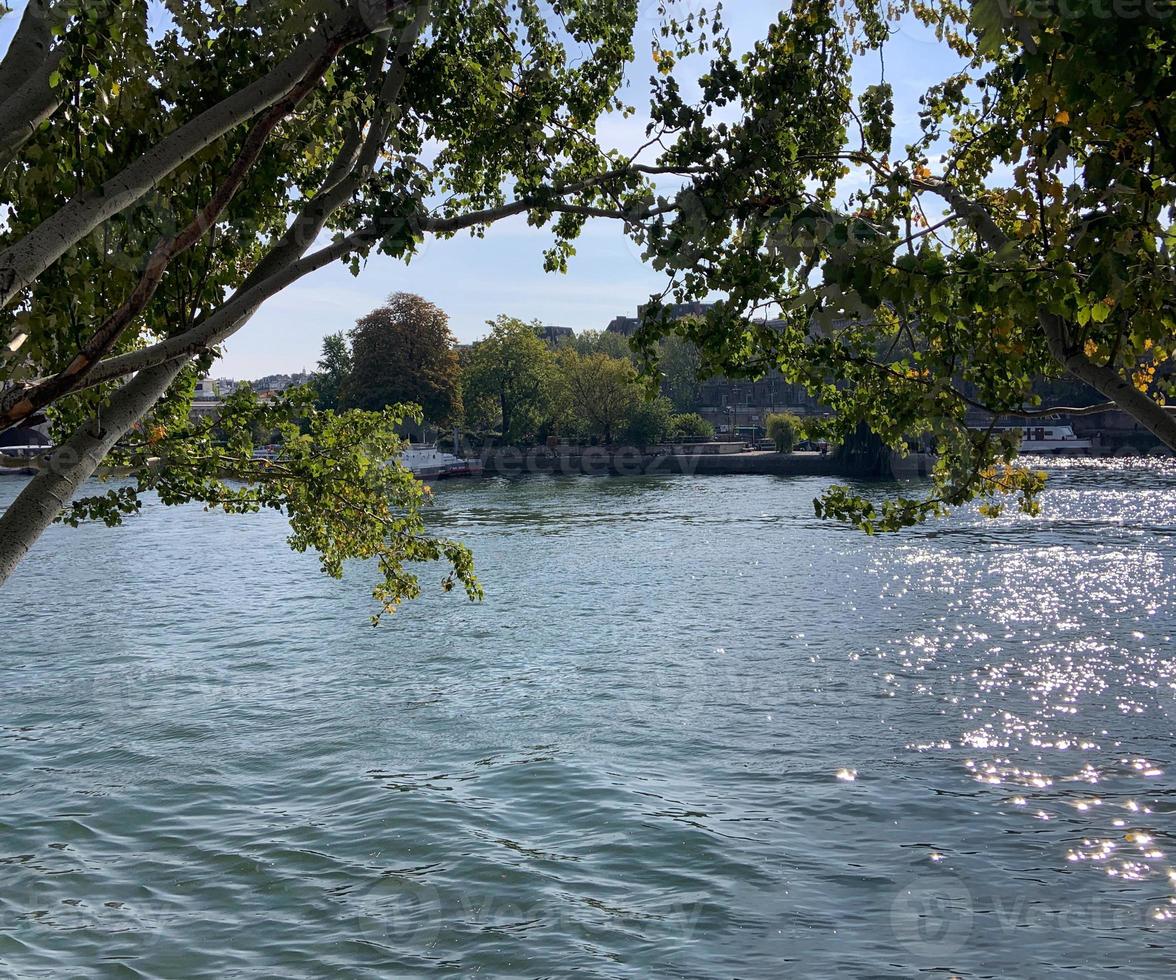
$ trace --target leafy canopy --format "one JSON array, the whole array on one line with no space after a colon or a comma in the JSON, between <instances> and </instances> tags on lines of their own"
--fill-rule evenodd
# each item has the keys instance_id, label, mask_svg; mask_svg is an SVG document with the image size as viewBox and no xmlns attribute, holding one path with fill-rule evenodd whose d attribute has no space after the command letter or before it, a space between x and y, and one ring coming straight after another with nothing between
<instances>
[{"instance_id":1,"label":"leafy canopy","mask_svg":"<svg viewBox=\"0 0 1176 980\"><path fill-rule=\"evenodd\" d=\"M554 394L554 360L551 350L538 334L539 325L502 315L490 322L491 332L487 337L475 343L467 354L463 368L463 389L472 413L471 420L483 431L497 430L508 444L531 444L552 421Z\"/></svg>"},{"instance_id":2,"label":"leafy canopy","mask_svg":"<svg viewBox=\"0 0 1176 980\"><path fill-rule=\"evenodd\" d=\"M425 420L436 425L449 426L459 423L462 414L458 357L446 314L437 306L416 295L399 292L391 295L385 304L362 317L351 332L350 369L341 385L340 402L342 406L376 411L399 404L414 404L420 407Z\"/></svg>"},{"instance_id":3,"label":"leafy canopy","mask_svg":"<svg viewBox=\"0 0 1176 980\"><path fill-rule=\"evenodd\" d=\"M1012 464L1018 439L1001 424L1054 413L1060 406L1041 403L1037 382L1067 375L1087 388L1079 410L1110 406L1128 411L1169 446L1176 449L1176 417L1167 411L1176 338L1173 208L1176 197L1176 30L1171 6L1016 0L919 3L909 7L958 56L960 69L924 94L916 107L900 106L884 77L854 96L849 73L875 74L889 34L883 15L901 16L906 10L858 5L852 13L826 0L802 0L780 15L766 37L742 57L720 50L701 79L701 97L690 103L672 74L660 86L653 114L678 134L662 160L694 174L661 214L636 231L649 260L671 276L667 299L721 298L705 319L674 321L655 306L637 337L647 371L657 364L657 338L672 332L698 345L703 372L754 375L775 367L833 408L840 442L864 424L900 452L913 436L931 439L939 453L932 490L925 498L894 498L881 509L839 487L817 509L870 530L899 528L976 497L1016 496L1032 512L1042 479ZM914 108L921 131L907 147L894 146L894 114Z\"/></svg>"},{"instance_id":4,"label":"leafy canopy","mask_svg":"<svg viewBox=\"0 0 1176 980\"><path fill-rule=\"evenodd\" d=\"M754 375L774 367L830 404L842 442L863 423L894 447L925 435L940 453L930 493L875 505L835 489L818 509L871 531L901 527L971 499L1012 493L1031 511L1041 479L1012 465L1017 440L996 424L1055 410L1038 402L1034 382L1066 374L1176 448L1176 418L1170 413L1176 186L1176 36L1171 7L1060 0L795 1L746 54L733 51L717 8L666 0L655 46L647 145L632 157L600 147L595 124L608 111L628 112L618 94L634 49L639 0L319 0L315 3L171 0L164 17L142 0L30 1L0 67L0 380L0 428L49 412L61 447L0 519L0 581L109 452L127 460L136 484L120 500L94 504L87 516L118 518L141 487L175 485L167 500L201 499L183 450L156 463L121 446L149 416L196 454L206 437L180 423L196 377L265 299L331 261L359 271L372 251L409 261L425 236L474 232L515 214L553 231L546 267L565 270L581 227L595 216L620 221L670 283L651 305L635 345L644 369L656 372L659 337L673 332L698 349L698 375ZM906 106L879 69L896 18L921 18L958 57L960 69ZM559 352L568 397L601 438L614 439L631 404L628 368L604 352ZM331 427L362 426L373 451L389 449L396 414L306 424L324 469L293 469L275 502L295 514L307 499L327 500L331 467L367 472ZM417 539L409 506L402 526L357 510L323 508L321 532L298 537L333 563L370 555L375 534L397 555ZM673 322L668 303L719 297L707 318ZM907 147L895 145L894 116L916 110L920 131ZM247 483L262 480L262 466L238 460ZM410 588L390 563L389 594Z\"/></svg>"}]
</instances>

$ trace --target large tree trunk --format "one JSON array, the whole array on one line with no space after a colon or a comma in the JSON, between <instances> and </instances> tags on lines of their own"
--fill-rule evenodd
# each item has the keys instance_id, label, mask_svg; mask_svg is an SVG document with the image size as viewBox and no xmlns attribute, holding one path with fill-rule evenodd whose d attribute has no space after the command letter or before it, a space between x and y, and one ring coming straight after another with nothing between
<instances>
[{"instance_id":1,"label":"large tree trunk","mask_svg":"<svg viewBox=\"0 0 1176 980\"><path fill-rule=\"evenodd\" d=\"M1072 376L1096 390L1138 421L1171 449L1176 450L1176 416L1145 393L1138 390L1115 369L1094 363L1083 353L1069 348L1065 323L1055 314L1044 312L1039 317L1050 351Z\"/></svg>"},{"instance_id":2,"label":"large tree trunk","mask_svg":"<svg viewBox=\"0 0 1176 980\"><path fill-rule=\"evenodd\" d=\"M48 59L51 41L51 32L48 18L50 5L49 0L29 0L18 27L0 64L0 105L5 104L11 93Z\"/></svg>"},{"instance_id":3,"label":"large tree trunk","mask_svg":"<svg viewBox=\"0 0 1176 980\"><path fill-rule=\"evenodd\" d=\"M58 99L49 83L50 75L59 65L64 54L64 48L52 49L49 19L49 0L29 0L19 25L0 66L0 163L6 162L14 151L36 132L37 127L56 110Z\"/></svg>"},{"instance_id":4,"label":"large tree trunk","mask_svg":"<svg viewBox=\"0 0 1176 980\"><path fill-rule=\"evenodd\" d=\"M109 451L160 398L180 371L186 359L178 359L144 371L114 394L98 418L88 421L52 452L46 462L46 469L31 480L0 518L0 586L4 583L48 526L55 520L79 489L94 473Z\"/></svg>"}]
</instances>

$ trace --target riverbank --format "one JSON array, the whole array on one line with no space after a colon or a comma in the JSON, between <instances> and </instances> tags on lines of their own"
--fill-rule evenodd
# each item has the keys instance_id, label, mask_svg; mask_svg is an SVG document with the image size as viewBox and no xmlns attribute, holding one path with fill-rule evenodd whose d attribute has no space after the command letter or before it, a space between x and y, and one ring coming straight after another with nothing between
<instances>
[{"instance_id":1,"label":"riverbank","mask_svg":"<svg viewBox=\"0 0 1176 980\"><path fill-rule=\"evenodd\" d=\"M539 447L525 450L512 447L503 447L483 452L480 457L485 475L515 477L533 474L554 475L640 476L647 475L748 475L866 477L877 474L866 472L855 462L836 455L807 452L784 454L768 451L717 453L683 453L647 452L634 447L562 447L558 449Z\"/></svg>"},{"instance_id":2,"label":"riverbank","mask_svg":"<svg viewBox=\"0 0 1176 980\"><path fill-rule=\"evenodd\" d=\"M772 451L672 452L645 451L635 447L534 447L530 448L500 447L469 455L481 461L484 475L510 477L530 475L611 476L684 475L815 476L849 479L912 479L929 477L936 457L929 453L912 452L905 457L882 449L855 453L821 453L804 451L785 454ZM1086 454L1023 453L1025 465L1039 465L1045 460L1072 459L1143 459L1146 455L1123 449L1117 452L1096 450ZM1168 457L1168 451L1157 451L1146 456Z\"/></svg>"}]
</instances>

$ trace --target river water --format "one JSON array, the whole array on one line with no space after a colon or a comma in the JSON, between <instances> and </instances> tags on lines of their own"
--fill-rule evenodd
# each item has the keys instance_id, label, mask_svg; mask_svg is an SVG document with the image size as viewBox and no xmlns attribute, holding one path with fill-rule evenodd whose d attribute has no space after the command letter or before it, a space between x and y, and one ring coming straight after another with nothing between
<instances>
[{"instance_id":1,"label":"river water","mask_svg":"<svg viewBox=\"0 0 1176 980\"><path fill-rule=\"evenodd\" d=\"M495 480L439 487L433 525L472 544L487 593L482 605L426 587L427 596L373 630L363 567L339 583L320 576L314 557L288 552L279 516L234 517L150 506L126 528L52 529L3 593L0 679L0 975L20 977L657 977L1171 977L1176 959L1176 468L1158 463L1084 463L1054 468L1041 518L983 519L970 512L897 536L874 538L812 518L811 501L826 481L767 477ZM12 498L21 480L0 482L0 504Z\"/></svg>"}]
</instances>

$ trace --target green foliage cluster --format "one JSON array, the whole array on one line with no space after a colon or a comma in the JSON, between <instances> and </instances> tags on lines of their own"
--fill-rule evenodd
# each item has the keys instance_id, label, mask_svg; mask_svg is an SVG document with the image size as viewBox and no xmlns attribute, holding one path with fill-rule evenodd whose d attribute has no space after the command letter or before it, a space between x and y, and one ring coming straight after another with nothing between
<instances>
[{"instance_id":1,"label":"green foliage cluster","mask_svg":"<svg viewBox=\"0 0 1176 980\"><path fill-rule=\"evenodd\" d=\"M315 408L315 392L309 387L291 389L263 402L246 386L230 395L218 417L189 421L185 412L160 410L120 444L109 459L116 472L131 473L131 483L73 501L62 517L68 525L97 520L113 526L141 508L143 494L154 493L164 505L197 502L233 515L268 509L281 511L290 522L289 546L297 551L315 550L324 573L339 579L348 560L372 561L380 574L372 593L384 613L394 612L400 601L420 595L420 583L411 565L443 561L450 571L441 578L446 592L459 583L471 599L482 596L469 550L459 542L429 536L423 519L430 491L394 460L404 444L397 432L407 419L420 420L419 412L398 407L338 414ZM254 458L258 429L279 442L275 458Z\"/></svg>"},{"instance_id":2,"label":"green foliage cluster","mask_svg":"<svg viewBox=\"0 0 1176 980\"><path fill-rule=\"evenodd\" d=\"M768 438L774 442L777 453L791 453L799 437L802 426L801 420L795 415L791 413L772 413L767 416L765 426Z\"/></svg>"},{"instance_id":3,"label":"green foliage cluster","mask_svg":"<svg viewBox=\"0 0 1176 980\"><path fill-rule=\"evenodd\" d=\"M352 351L345 332L340 331L323 338L322 354L313 377L313 385L316 396L316 404L319 409L337 409L341 407L341 393L352 369Z\"/></svg>"},{"instance_id":4,"label":"green foliage cluster","mask_svg":"<svg viewBox=\"0 0 1176 980\"><path fill-rule=\"evenodd\" d=\"M384 304L361 318L350 332L349 368L339 387L339 407L381 410L388 406L411 404L419 406L425 420L444 427L460 424L462 416L459 362L446 314L437 306L415 294L393 293ZM339 361L339 355L330 350L338 344L329 336L324 343L324 360Z\"/></svg>"},{"instance_id":5,"label":"green foliage cluster","mask_svg":"<svg viewBox=\"0 0 1176 980\"><path fill-rule=\"evenodd\" d=\"M533 445L553 435L567 441L653 445L671 438L700 438L713 436L713 428L695 413L676 414L676 403L669 397L653 394L634 368L631 348L621 335L588 330L561 341L554 349L539 338L540 324L503 315L491 322L489 336L473 344L463 359L461 382L468 426L478 433L496 433L509 445ZM686 345L670 340L666 349L681 353Z\"/></svg>"},{"instance_id":6,"label":"green foliage cluster","mask_svg":"<svg viewBox=\"0 0 1176 980\"><path fill-rule=\"evenodd\" d=\"M667 438L672 441L693 441L713 439L715 434L713 425L694 412L673 414L670 418Z\"/></svg>"},{"instance_id":7,"label":"green foliage cluster","mask_svg":"<svg viewBox=\"0 0 1176 980\"><path fill-rule=\"evenodd\" d=\"M492 322L489 336L473 345L462 364L462 383L469 425L476 430L497 432L510 444L527 444L537 440L550 431L554 423L556 378L552 353L537 333L538 323L529 323L503 315Z\"/></svg>"}]
</instances>

